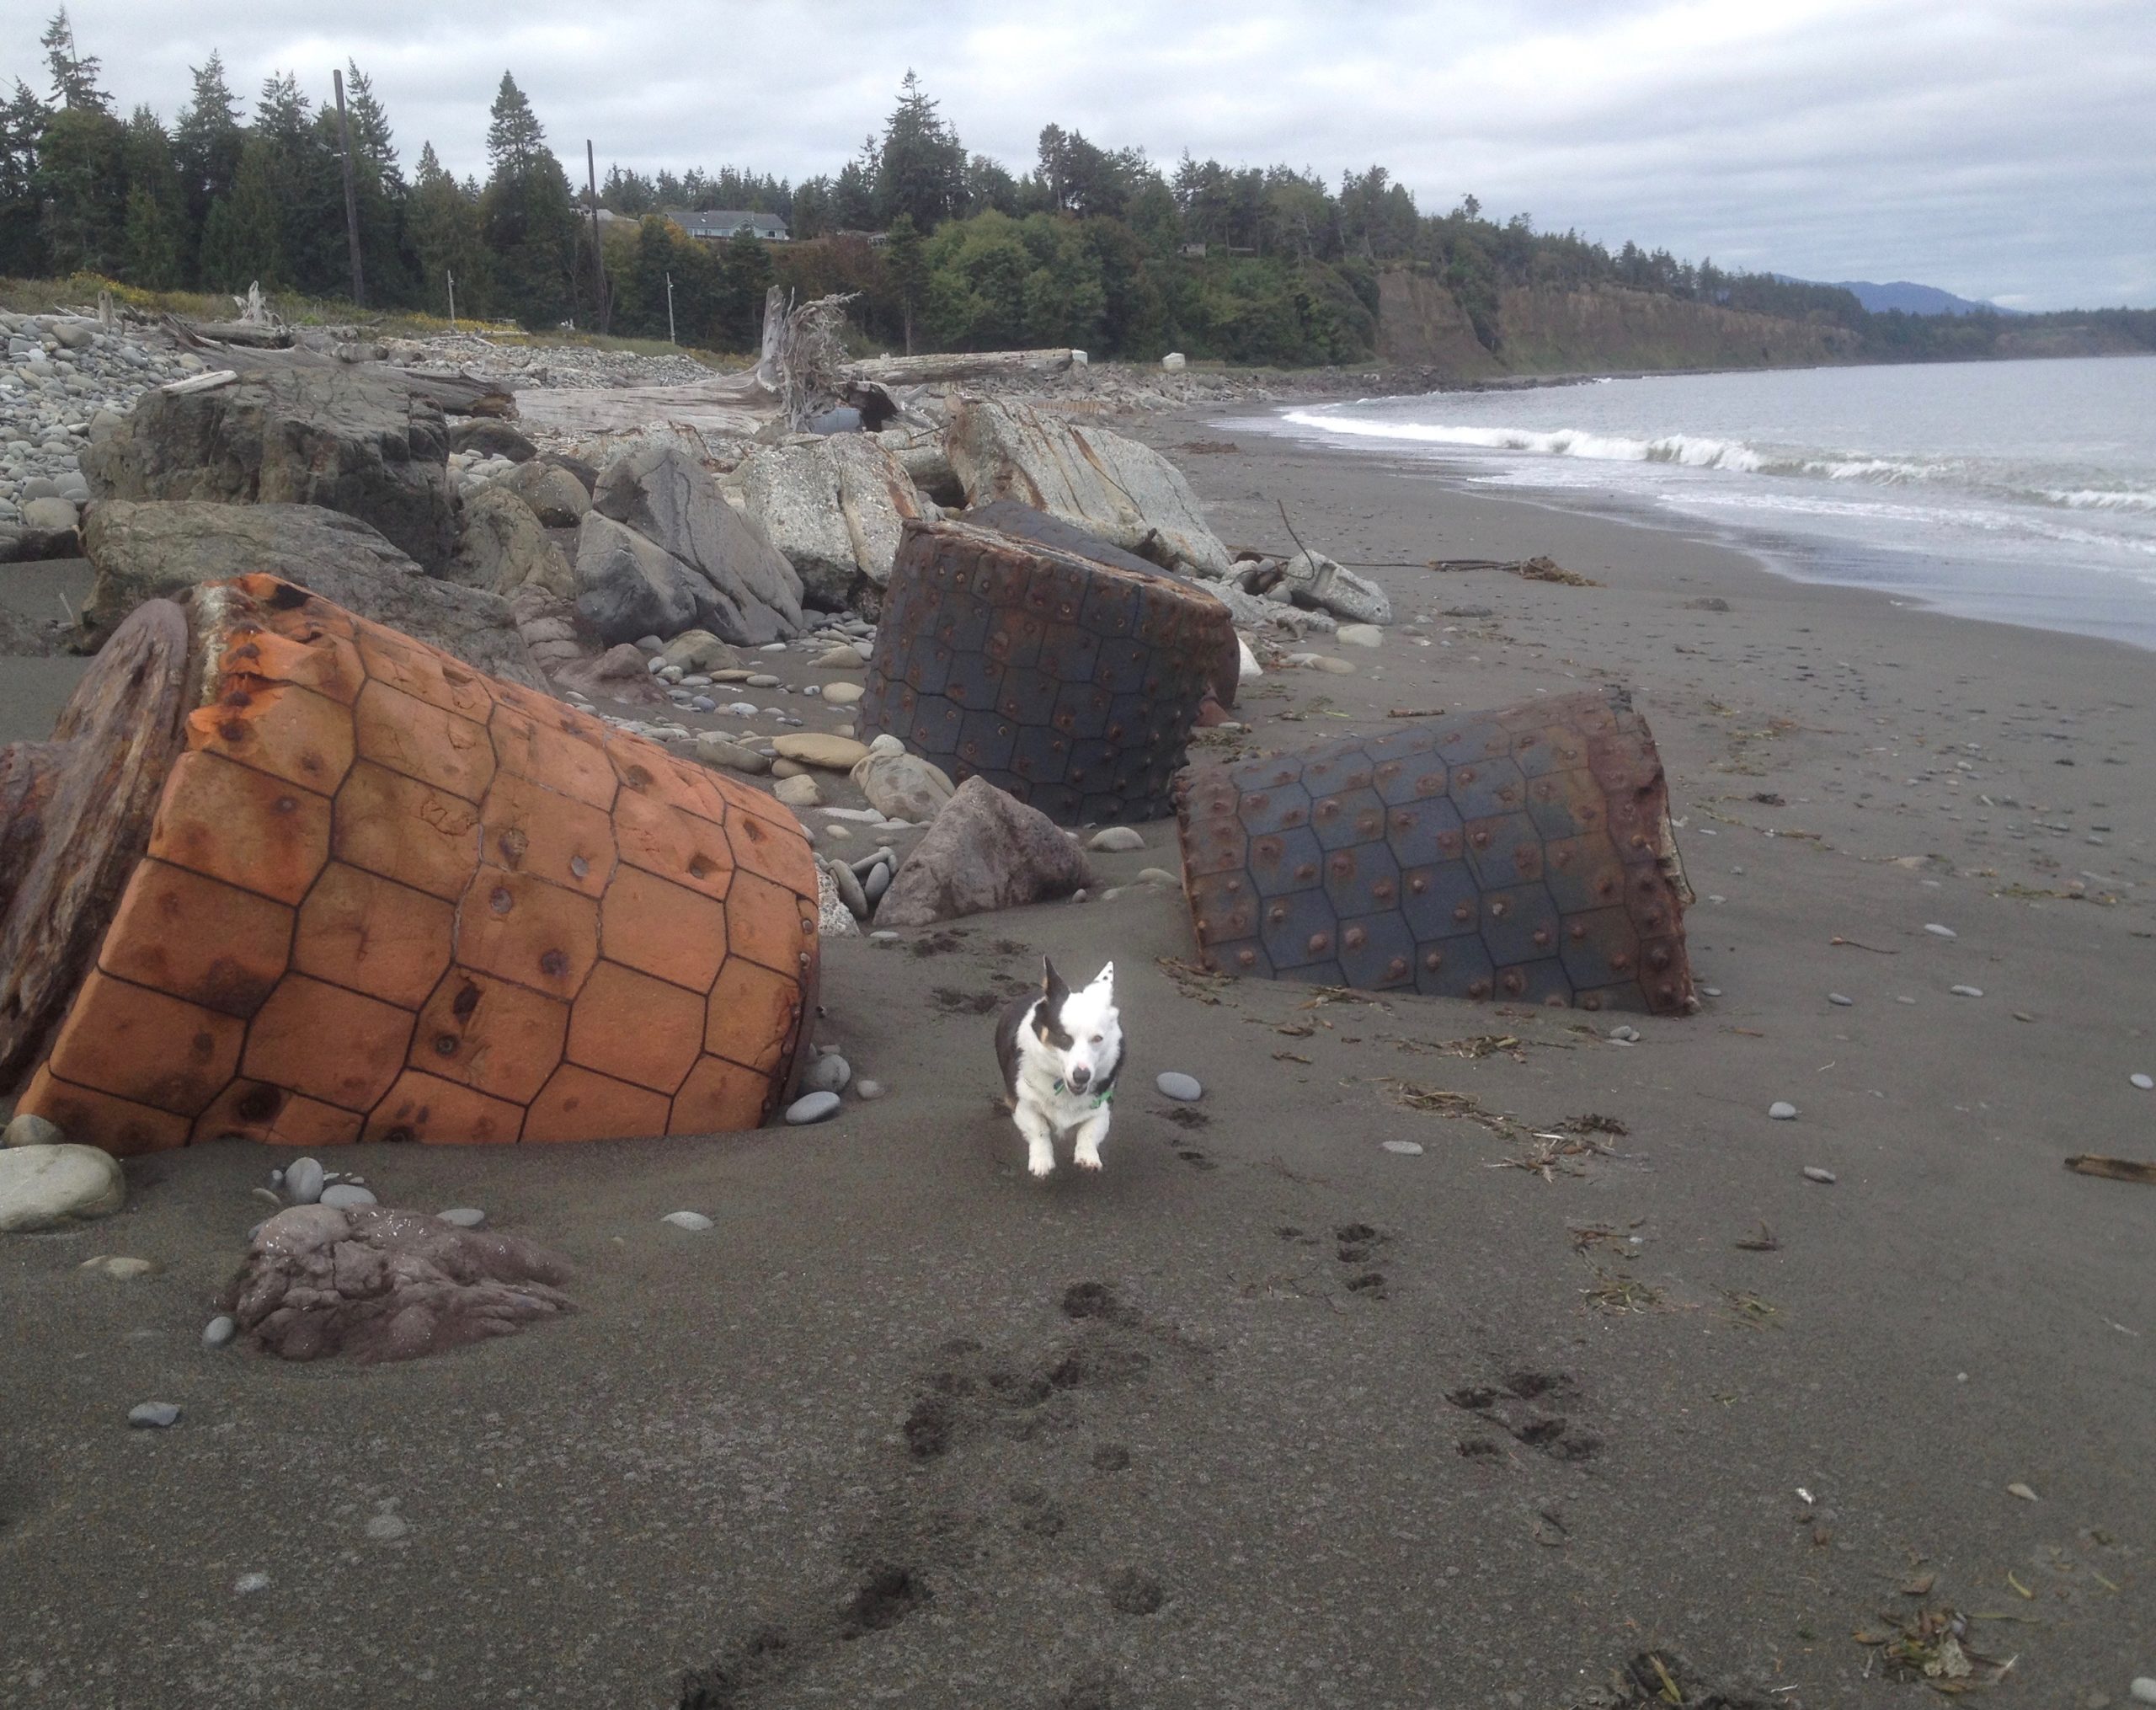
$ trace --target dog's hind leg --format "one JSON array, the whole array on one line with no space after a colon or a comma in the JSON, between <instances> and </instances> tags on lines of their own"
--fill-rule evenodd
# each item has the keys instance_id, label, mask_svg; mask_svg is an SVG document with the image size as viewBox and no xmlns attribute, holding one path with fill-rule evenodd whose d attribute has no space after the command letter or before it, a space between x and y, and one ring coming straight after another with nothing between
<instances>
[{"instance_id":1,"label":"dog's hind leg","mask_svg":"<svg viewBox=\"0 0 2156 1710\"><path fill-rule=\"evenodd\" d=\"M1054 1168L1054 1127L1044 1114L1022 1101L1013 1113L1013 1121L1028 1145L1027 1170L1035 1177L1046 1177Z\"/></svg>"},{"instance_id":2,"label":"dog's hind leg","mask_svg":"<svg viewBox=\"0 0 2156 1710\"><path fill-rule=\"evenodd\" d=\"M1110 1125L1111 1113L1103 1108L1087 1118L1075 1130L1073 1162L1079 1168L1097 1170L1102 1167L1098 1148L1106 1137Z\"/></svg>"}]
</instances>

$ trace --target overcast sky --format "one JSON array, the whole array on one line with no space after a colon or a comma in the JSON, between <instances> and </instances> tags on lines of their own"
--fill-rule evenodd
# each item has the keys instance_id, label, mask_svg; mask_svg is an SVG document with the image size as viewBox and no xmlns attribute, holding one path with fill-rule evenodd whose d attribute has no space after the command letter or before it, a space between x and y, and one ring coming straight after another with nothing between
<instances>
[{"instance_id":1,"label":"overcast sky","mask_svg":"<svg viewBox=\"0 0 2156 1710\"><path fill-rule=\"evenodd\" d=\"M1538 227L1820 279L1909 279L2027 309L2156 302L2156 13L2152 0L1180 0L1148 6L1116 0L814 1L516 0L506 6L386 0L329 8L200 0L75 0L70 15L123 110L146 101L168 121L186 95L189 67L217 48L245 99L272 69L292 69L318 99L347 56L371 75L408 165L428 139L452 170L483 172L487 110L503 70L511 70L578 179L584 137L595 139L600 168L734 164L792 179L835 170L888 112L905 70L915 67L967 145L1023 173L1049 120L1110 147L1139 144L1169 168L1184 150L1230 163L1286 162L1326 176L1380 162L1435 212L1475 192L1488 213L1529 212ZM46 90L39 45L45 0L15 0L0 22L0 70Z\"/></svg>"}]
</instances>

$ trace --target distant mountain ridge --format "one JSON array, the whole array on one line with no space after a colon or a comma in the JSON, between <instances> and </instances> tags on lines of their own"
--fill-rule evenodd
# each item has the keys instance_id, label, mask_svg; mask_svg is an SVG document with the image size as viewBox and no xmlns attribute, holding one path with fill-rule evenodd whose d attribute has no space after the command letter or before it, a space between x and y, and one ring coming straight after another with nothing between
<instances>
[{"instance_id":1,"label":"distant mountain ridge","mask_svg":"<svg viewBox=\"0 0 2156 1710\"><path fill-rule=\"evenodd\" d=\"M1827 283L1851 292L1869 314L1895 311L1921 316L1961 316L1980 313L2013 317L2025 313L1987 302L1970 300L1939 288L1905 281L1881 283L1865 281L1812 281L1785 275L1774 275L1787 283Z\"/></svg>"}]
</instances>

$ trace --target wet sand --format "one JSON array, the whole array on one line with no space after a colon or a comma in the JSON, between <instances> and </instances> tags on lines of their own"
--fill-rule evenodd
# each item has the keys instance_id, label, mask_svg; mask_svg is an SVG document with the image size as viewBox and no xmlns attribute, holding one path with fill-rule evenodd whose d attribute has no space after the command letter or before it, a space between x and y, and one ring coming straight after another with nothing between
<instances>
[{"instance_id":1,"label":"wet sand","mask_svg":"<svg viewBox=\"0 0 2156 1710\"><path fill-rule=\"evenodd\" d=\"M1320 549L1356 561L1547 554L1604 586L1377 570L1403 621L1428 612L1427 649L1396 628L1352 677L1282 672L1246 694L1253 751L1383 726L1390 708L1484 707L1616 681L1630 686L1662 747L1690 879L1700 1014L1663 1021L1421 1000L1326 1001L1294 984L1180 984L1160 963L1192 954L1180 900L1145 890L827 948L819 1035L892 1090L814 1130L542 1149L371 1151L355 1162L388 1204L471 1205L574 1261L576 1316L471 1351L396 1368L292 1367L197 1344L279 1152L231 1144L131 1162L128 1211L82 1232L0 1243L10 1334L0 1361L0 1698L11 1705L674 1705L685 1673L757 1654L698 1702L748 1706L1572 1707L1644 1649L1776 1706L1906 1704L1854 1633L1940 1606L1969 1614L1968 1648L2015 1665L1998 1702L2094 1707L2156 1668L2150 1422L2156 1415L2156 1192L2063 1170L2069 1152L2156 1157L2151 986L2156 765L2148 655L2092 641L1966 622L1770 575L1742 557L1670 534L1459 494L1374 460L1246 437L1235 454L1180 455L1226 540L1283 546L1276 500ZM1133 1062L1101 1175L1031 1179L995 1093L990 1011L1047 953L1075 975L1113 957ZM1512 1166L1518 1140L1397 1103L1389 1078L1462 1093L1534 1129L1593 1112L1625 1130L1550 1178ZM76 1267L99 1252L154 1260L145 1280L92 1280ZM186 1409L172 1431L130 1431L127 1408L152 1398ZM1175 862L1170 825L1104 874ZM1151 1093L1168 1067L1205 1082L1194 1108ZM1221 436L1198 419L1141 430L1162 446ZM701 1235L657 1221L684 1207L717 1220Z\"/></svg>"}]
</instances>

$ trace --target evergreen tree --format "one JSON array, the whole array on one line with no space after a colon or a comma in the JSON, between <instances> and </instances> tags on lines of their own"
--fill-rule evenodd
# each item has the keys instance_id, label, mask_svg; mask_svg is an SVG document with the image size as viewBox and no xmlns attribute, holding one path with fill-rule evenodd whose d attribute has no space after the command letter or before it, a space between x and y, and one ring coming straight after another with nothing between
<instances>
[{"instance_id":1,"label":"evergreen tree","mask_svg":"<svg viewBox=\"0 0 2156 1710\"><path fill-rule=\"evenodd\" d=\"M50 20L41 38L53 83L53 104L63 110L110 115L110 97L96 86L102 66L99 58L79 55L68 14L63 6Z\"/></svg>"},{"instance_id":2,"label":"evergreen tree","mask_svg":"<svg viewBox=\"0 0 2156 1710\"><path fill-rule=\"evenodd\" d=\"M919 230L926 233L963 210L968 158L958 136L939 115L937 104L927 98L915 73L910 69L904 78L899 101L887 121L876 160L875 190L878 212L886 223L902 213L910 215Z\"/></svg>"},{"instance_id":3,"label":"evergreen tree","mask_svg":"<svg viewBox=\"0 0 2156 1710\"><path fill-rule=\"evenodd\" d=\"M828 230L837 232L872 230L878 223L878 153L874 138L865 139L860 154L847 163L832 182L829 202Z\"/></svg>"},{"instance_id":4,"label":"evergreen tree","mask_svg":"<svg viewBox=\"0 0 2156 1710\"><path fill-rule=\"evenodd\" d=\"M198 272L202 284L209 289L239 295L257 281L267 291L286 285L289 270L283 253L277 184L278 168L275 146L256 136L245 143L232 192L212 205L202 232Z\"/></svg>"},{"instance_id":5,"label":"evergreen tree","mask_svg":"<svg viewBox=\"0 0 2156 1710\"><path fill-rule=\"evenodd\" d=\"M448 313L449 275L454 275L456 305L460 317L482 318L493 313L490 260L483 242L477 191L461 185L441 168L430 142L423 146L408 205L407 225L419 275L419 299L432 313Z\"/></svg>"},{"instance_id":6,"label":"evergreen tree","mask_svg":"<svg viewBox=\"0 0 2156 1710\"><path fill-rule=\"evenodd\" d=\"M563 168L546 145L543 129L512 77L505 72L492 111L487 144L492 173L481 203L484 240L494 261L494 285L501 305L528 328L549 327L576 313L578 232L576 207Z\"/></svg>"},{"instance_id":7,"label":"evergreen tree","mask_svg":"<svg viewBox=\"0 0 2156 1710\"><path fill-rule=\"evenodd\" d=\"M37 151L48 115L44 104L19 78L11 98L0 104L0 276L38 277L46 270L36 185Z\"/></svg>"},{"instance_id":8,"label":"evergreen tree","mask_svg":"<svg viewBox=\"0 0 2156 1710\"><path fill-rule=\"evenodd\" d=\"M57 274L89 271L110 275L120 270L126 194L125 127L103 110L76 105L49 113L40 139L33 188L42 206L42 236L48 265Z\"/></svg>"},{"instance_id":9,"label":"evergreen tree","mask_svg":"<svg viewBox=\"0 0 2156 1710\"><path fill-rule=\"evenodd\" d=\"M396 200L401 200L405 190L392 130L384 106L373 92L371 78L359 69L355 62L349 61L346 72L346 98L355 153L370 162L387 191Z\"/></svg>"},{"instance_id":10,"label":"evergreen tree","mask_svg":"<svg viewBox=\"0 0 2156 1710\"><path fill-rule=\"evenodd\" d=\"M239 107L227 84L220 55L213 51L205 65L190 68L193 83L192 99L180 111L172 135L173 150L184 199L185 216L183 240L189 277L199 278L197 259L202 231L213 201L231 195L246 136L238 121Z\"/></svg>"},{"instance_id":11,"label":"evergreen tree","mask_svg":"<svg viewBox=\"0 0 2156 1710\"><path fill-rule=\"evenodd\" d=\"M905 354L913 355L915 311L926 299L929 279L924 239L910 214L901 212L894 219L889 229L885 262L889 285L899 304Z\"/></svg>"},{"instance_id":12,"label":"evergreen tree","mask_svg":"<svg viewBox=\"0 0 2156 1710\"><path fill-rule=\"evenodd\" d=\"M156 291L175 288L184 276L185 204L169 140L161 123L147 106L137 106L128 125L125 148L125 167L128 189L124 227L121 276L131 283Z\"/></svg>"},{"instance_id":13,"label":"evergreen tree","mask_svg":"<svg viewBox=\"0 0 2156 1710\"><path fill-rule=\"evenodd\" d=\"M719 263L711 335L717 347L730 350L753 351L760 348L766 296L774 279L774 270L766 243L751 235L740 232L727 242Z\"/></svg>"}]
</instances>

